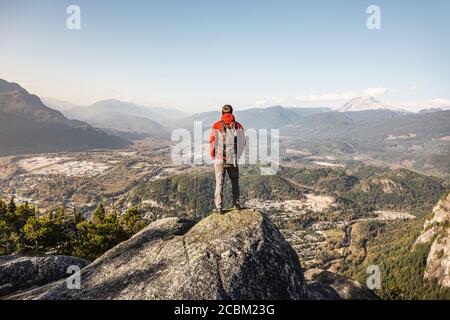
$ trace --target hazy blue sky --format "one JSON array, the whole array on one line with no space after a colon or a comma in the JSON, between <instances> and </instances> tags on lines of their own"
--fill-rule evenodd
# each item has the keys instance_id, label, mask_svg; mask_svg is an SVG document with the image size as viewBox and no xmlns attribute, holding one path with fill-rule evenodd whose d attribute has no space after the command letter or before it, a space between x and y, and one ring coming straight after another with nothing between
<instances>
[{"instance_id":1,"label":"hazy blue sky","mask_svg":"<svg viewBox=\"0 0 450 320\"><path fill-rule=\"evenodd\" d=\"M154 106L175 107L190 112L211 110L225 103L235 104L239 108L280 104L289 106L320 105L338 106L350 97L362 94L374 94L383 102L414 108L418 104L441 105L450 104L450 0L419 1L403 0L377 1L354 0L336 1L231 0L91 1L42 1L0 0L0 78L17 82L38 95L61 99L80 104L88 104L100 99L117 98ZM75 3L81 7L81 30L66 29L66 7ZM367 7L376 3L381 9L381 30L370 30L366 27Z\"/></svg>"}]
</instances>

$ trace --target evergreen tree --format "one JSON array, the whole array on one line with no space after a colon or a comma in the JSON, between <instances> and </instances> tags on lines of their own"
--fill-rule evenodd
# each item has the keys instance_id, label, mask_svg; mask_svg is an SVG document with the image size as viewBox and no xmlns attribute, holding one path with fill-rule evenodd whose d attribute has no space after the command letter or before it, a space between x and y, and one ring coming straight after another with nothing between
<instances>
[{"instance_id":1,"label":"evergreen tree","mask_svg":"<svg viewBox=\"0 0 450 320\"><path fill-rule=\"evenodd\" d=\"M7 206L7 212L11 214L13 214L16 210L16 206L14 200L14 198L12 197L9 202Z\"/></svg>"},{"instance_id":2,"label":"evergreen tree","mask_svg":"<svg viewBox=\"0 0 450 320\"><path fill-rule=\"evenodd\" d=\"M91 221L93 224L98 225L102 224L104 220L105 216L105 211L104 207L102 203L100 203L97 207L93 214L92 213Z\"/></svg>"},{"instance_id":3,"label":"evergreen tree","mask_svg":"<svg viewBox=\"0 0 450 320\"><path fill-rule=\"evenodd\" d=\"M0 220L0 255L4 255L12 253L15 246L14 240L11 237L12 231L11 227L7 224L5 220Z\"/></svg>"},{"instance_id":4,"label":"evergreen tree","mask_svg":"<svg viewBox=\"0 0 450 320\"><path fill-rule=\"evenodd\" d=\"M142 220L142 216L138 209L135 207L128 209L127 212L120 218L122 218L122 222L124 226L125 232L129 235L127 236L131 236L139 231L145 226L145 222Z\"/></svg>"},{"instance_id":5,"label":"evergreen tree","mask_svg":"<svg viewBox=\"0 0 450 320\"><path fill-rule=\"evenodd\" d=\"M65 240L67 240L64 228L64 221L62 220L64 213L60 208L56 213L40 217L30 217L22 229L23 234L26 240L30 242L35 252L44 252L48 250L56 249L64 244Z\"/></svg>"},{"instance_id":6,"label":"evergreen tree","mask_svg":"<svg viewBox=\"0 0 450 320\"><path fill-rule=\"evenodd\" d=\"M3 220L5 218L7 210L7 206L4 201L3 202L0 198L0 220Z\"/></svg>"}]
</instances>

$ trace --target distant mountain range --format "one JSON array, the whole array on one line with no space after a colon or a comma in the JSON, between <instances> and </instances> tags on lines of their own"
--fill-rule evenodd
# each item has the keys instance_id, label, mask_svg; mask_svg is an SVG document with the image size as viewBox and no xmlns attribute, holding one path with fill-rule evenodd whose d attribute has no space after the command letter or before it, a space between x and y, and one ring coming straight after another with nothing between
<instances>
[{"instance_id":1,"label":"distant mountain range","mask_svg":"<svg viewBox=\"0 0 450 320\"><path fill-rule=\"evenodd\" d=\"M391 136L414 134L422 139L437 138L444 136L450 136L450 111L436 109L428 112L416 113L406 112L400 109L392 109L382 104L372 97L364 98L360 97L352 99L337 110L332 110L328 108L288 108L280 106L276 106L265 108L253 108L234 112L237 121L244 124L244 128L265 129L278 128L283 136L313 139L317 140L324 139L354 139L358 140L377 139L383 140ZM193 121L201 121L204 127L208 128L216 121L220 119L220 111L195 114L181 120L185 128L193 128Z\"/></svg>"},{"instance_id":2,"label":"distant mountain range","mask_svg":"<svg viewBox=\"0 0 450 320\"><path fill-rule=\"evenodd\" d=\"M86 107L78 107L65 109L64 107L59 108L68 118L82 120L94 126L110 130L117 133L124 132L132 132L150 135L168 135L171 129L183 127L192 130L194 121L202 121L204 127L210 127L212 124L220 119L220 112L216 111L206 112L189 115L176 109L152 108L141 106L130 102L126 102L118 100L103 100ZM321 113L332 111L328 108L288 108L280 106L274 106L265 108L252 108L235 112L236 119L246 126L246 128L265 128L269 129L282 127L312 114Z\"/></svg>"},{"instance_id":3,"label":"distant mountain range","mask_svg":"<svg viewBox=\"0 0 450 320\"><path fill-rule=\"evenodd\" d=\"M361 128L362 131L369 129L368 124L382 123L382 127L379 132L383 135L390 134L387 132L392 126L385 122L397 117L410 116L401 120L407 122L416 118L413 113L407 112L401 109L390 107L381 103L373 97L355 97L336 110L324 107L292 107L274 106L263 108L252 108L234 111L235 118L246 128L263 129L282 129L282 134L323 137L350 136ZM194 121L201 121L205 129L211 127L213 123L219 120L221 115L219 111L202 112L190 115L176 109L152 108L118 100L103 100L86 107L71 107L70 103L59 102L58 108L68 119L77 119L116 134L127 133L136 133L149 136L156 135L168 136L172 129L183 127L192 130ZM430 114L442 111L438 109L429 109L417 115ZM56 105L59 101L51 100L52 106Z\"/></svg>"},{"instance_id":4,"label":"distant mountain range","mask_svg":"<svg viewBox=\"0 0 450 320\"><path fill-rule=\"evenodd\" d=\"M273 107L261 108L253 108L234 112L237 121L243 124L244 128L251 128L258 129L262 128L267 129L280 128L290 124L296 121L311 115L325 113L332 110L328 108L288 108L280 106L271 106ZM205 127L211 127L216 121L220 120L221 115L219 111L212 111L195 114L189 117L182 119L183 126L191 128L194 121L201 121Z\"/></svg>"},{"instance_id":5,"label":"distant mountain range","mask_svg":"<svg viewBox=\"0 0 450 320\"><path fill-rule=\"evenodd\" d=\"M346 103L340 108L336 111L341 112L350 112L355 111L372 110L385 109L389 109L389 108L381 103L373 97L355 97Z\"/></svg>"},{"instance_id":6,"label":"distant mountain range","mask_svg":"<svg viewBox=\"0 0 450 320\"><path fill-rule=\"evenodd\" d=\"M47 107L41 101L36 95L29 94L26 90L16 83L11 83L0 79L0 112L6 113L11 116L21 117L21 118L37 122L41 122L56 123L69 125L72 123L63 116L60 112Z\"/></svg>"},{"instance_id":7,"label":"distant mountain range","mask_svg":"<svg viewBox=\"0 0 450 320\"><path fill-rule=\"evenodd\" d=\"M167 133L163 125L152 119L156 119L166 124L169 120L144 107L140 107L132 103L115 100L104 100L95 103L87 107L78 107L63 111L66 116L72 119L77 119L88 122L90 124L97 127L114 130L118 132L129 132L152 135L157 134L163 134Z\"/></svg>"},{"instance_id":8,"label":"distant mountain range","mask_svg":"<svg viewBox=\"0 0 450 320\"><path fill-rule=\"evenodd\" d=\"M444 136L450 135L450 110L422 113L417 114L394 111L386 109L378 109L374 110L365 110L357 112L340 112L336 111L319 114L315 114L292 123L286 126L281 129L282 134L286 135L318 139L353 139L357 140L374 139L384 139L390 136L396 136L413 134L427 139L434 137L438 138Z\"/></svg>"},{"instance_id":9,"label":"distant mountain range","mask_svg":"<svg viewBox=\"0 0 450 320\"><path fill-rule=\"evenodd\" d=\"M388 104L384 104L379 101L373 97L368 96L366 97L356 97L347 102L335 111L344 112L353 112L371 110L389 110L398 112L409 113L414 113L412 112L397 106ZM431 102L424 101L423 104L422 109L418 111L418 113L442 111L450 109L450 106L446 106L439 108L426 106ZM436 99L439 100L445 100L443 99Z\"/></svg>"},{"instance_id":10,"label":"distant mountain range","mask_svg":"<svg viewBox=\"0 0 450 320\"><path fill-rule=\"evenodd\" d=\"M64 113L64 111L74 108L79 107L79 106L70 102L65 101L57 99L46 97L41 97L41 101L47 106L53 109L60 111Z\"/></svg>"},{"instance_id":11,"label":"distant mountain range","mask_svg":"<svg viewBox=\"0 0 450 320\"><path fill-rule=\"evenodd\" d=\"M66 109L67 103L60 102L58 105L54 104L54 106L70 119L76 119L88 122L89 124L100 127L121 131L153 134L162 133L164 127L169 128L174 128L178 126L177 120L189 115L176 109L168 109L153 107L152 108L138 105L131 102L127 102L113 99L99 101L87 107L82 107L78 106Z\"/></svg>"},{"instance_id":12,"label":"distant mountain range","mask_svg":"<svg viewBox=\"0 0 450 320\"><path fill-rule=\"evenodd\" d=\"M157 135L167 138L173 128L185 128L192 130L195 121L201 121L205 130L215 122L219 120L221 115L219 111L205 112L190 115L175 109L151 108L117 100L103 100L86 107L81 107L62 101L47 99L53 107L57 105L61 112L48 107L36 96L29 93L18 84L0 80L0 138L1 154L7 154L33 151L38 152L54 150L69 150L89 148L109 148L127 145L127 140ZM236 120L243 124L246 129L270 129L279 128L282 136L287 136L294 140L305 139L312 141L338 141L355 146L354 142L358 142L363 148L376 141L376 147L384 151L387 145L408 137L423 147L427 140L443 141L450 136L450 110L430 109L417 113L412 113L389 108L372 97L361 97L352 99L337 110L321 107L300 108L276 106L264 108L253 108L235 111ZM437 155L443 154L441 148ZM121 139L117 136L126 137Z\"/></svg>"},{"instance_id":13,"label":"distant mountain range","mask_svg":"<svg viewBox=\"0 0 450 320\"><path fill-rule=\"evenodd\" d=\"M306 150L310 153L318 155L348 156L373 162L406 167L423 173L441 176L450 176L450 159L449 154L450 142L450 110L421 113L406 113L383 109L376 110L365 110L357 112L339 112L335 111L312 115L299 120L280 129L280 136L287 137L284 141L288 148Z\"/></svg>"},{"instance_id":14,"label":"distant mountain range","mask_svg":"<svg viewBox=\"0 0 450 320\"><path fill-rule=\"evenodd\" d=\"M24 153L31 153L70 150L78 150L96 148L119 148L128 145L129 141L110 135L83 122L76 120L69 120L60 112L44 105L38 96L29 93L17 83L11 83L0 79L0 155Z\"/></svg>"}]
</instances>

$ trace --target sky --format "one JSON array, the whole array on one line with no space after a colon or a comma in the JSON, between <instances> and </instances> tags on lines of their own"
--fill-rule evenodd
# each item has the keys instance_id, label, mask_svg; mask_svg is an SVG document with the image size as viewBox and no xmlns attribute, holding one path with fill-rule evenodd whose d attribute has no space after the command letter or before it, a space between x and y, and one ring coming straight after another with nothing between
<instances>
[{"instance_id":1,"label":"sky","mask_svg":"<svg viewBox=\"0 0 450 320\"><path fill-rule=\"evenodd\" d=\"M0 0L0 78L19 83L32 93L85 106L102 99L119 99L149 106L177 108L190 113L214 110L227 103L237 108L264 107L273 105L338 107L354 96L374 96L384 103L413 110L425 107L450 107L450 0L415 1L407 0L384 1L380 0L291 0L194 0L105 1L57 0ZM78 5L81 11L81 28L77 30L67 28L67 6ZM370 15L366 10L371 4L380 7L380 29L369 29L366 22Z\"/></svg>"}]
</instances>

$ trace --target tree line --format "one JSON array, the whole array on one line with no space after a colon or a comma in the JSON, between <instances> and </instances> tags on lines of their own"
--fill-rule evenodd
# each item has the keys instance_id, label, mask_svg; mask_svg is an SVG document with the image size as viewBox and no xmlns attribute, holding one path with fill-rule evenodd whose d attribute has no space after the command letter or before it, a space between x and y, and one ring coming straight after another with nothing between
<instances>
[{"instance_id":1,"label":"tree line","mask_svg":"<svg viewBox=\"0 0 450 320\"><path fill-rule=\"evenodd\" d=\"M6 202L0 199L0 255L6 255L16 253L23 254L27 253L38 254L46 253L71 255L93 260L114 246L130 237L143 228L146 224L137 208L131 208L121 215L114 210L107 211L101 202L97 207L90 219L86 219L81 213L74 211L68 214L61 208L50 213L42 214L35 207L28 204L16 204L13 198Z\"/></svg>"}]
</instances>

